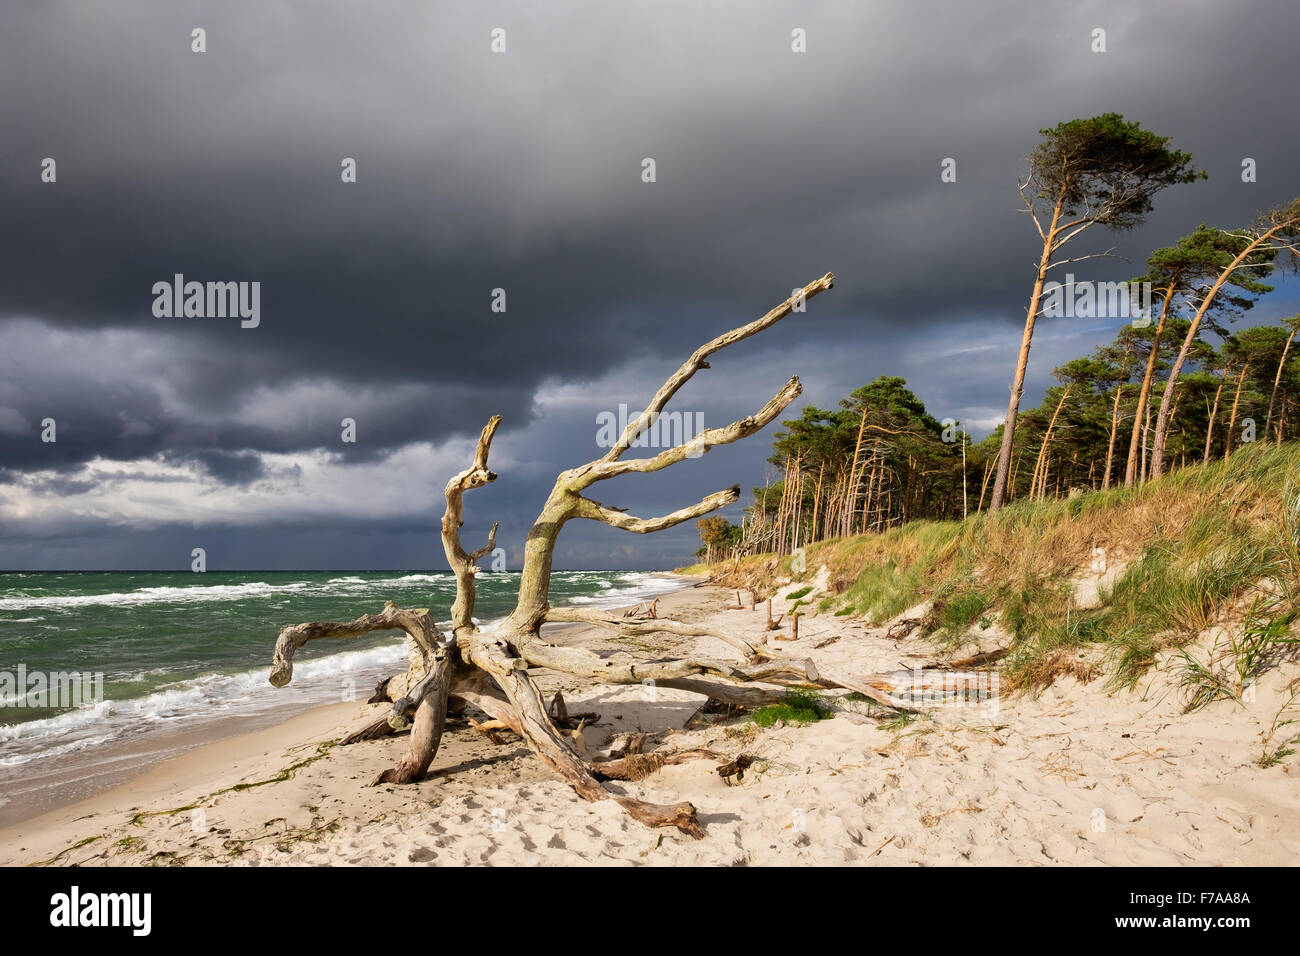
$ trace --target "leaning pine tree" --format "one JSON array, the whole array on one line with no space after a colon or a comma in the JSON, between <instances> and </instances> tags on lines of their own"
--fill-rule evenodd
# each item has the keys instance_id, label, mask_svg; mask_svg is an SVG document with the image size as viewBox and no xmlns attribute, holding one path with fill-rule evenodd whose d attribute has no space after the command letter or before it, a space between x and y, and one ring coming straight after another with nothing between
<instances>
[{"instance_id":1,"label":"leaning pine tree","mask_svg":"<svg viewBox=\"0 0 1300 956\"><path fill-rule=\"evenodd\" d=\"M1161 302L1133 415L1133 425L1126 462L1124 485L1133 485L1138 479L1140 455L1139 444L1161 353L1160 346L1170 317L1175 313L1174 304L1177 299L1190 291L1189 278L1196 274L1197 257L1185 242L1180 244L1155 250L1148 258L1148 272L1133 282L1150 282L1158 292Z\"/></svg>"},{"instance_id":2,"label":"leaning pine tree","mask_svg":"<svg viewBox=\"0 0 1300 956\"><path fill-rule=\"evenodd\" d=\"M1153 195L1167 186L1203 178L1206 174L1192 170L1190 153L1168 149L1168 141L1113 113L1086 119L1076 119L1042 131L1043 139L1030 158L1030 174L1018 188L1043 243L1012 383L990 506L996 512L1010 495L1008 484L1016 424L1032 339L1047 274L1053 267L1091 257L1059 258L1060 250L1072 239L1095 224L1122 231L1139 226L1152 207Z\"/></svg>"},{"instance_id":3,"label":"leaning pine tree","mask_svg":"<svg viewBox=\"0 0 1300 956\"><path fill-rule=\"evenodd\" d=\"M384 694L393 703L386 719L353 735L361 740L412 727L407 749L399 764L373 782L411 783L424 777L438 749L448 707L472 705L517 734L586 801L614 799L634 818L650 826L673 826L695 837L703 835L692 804L657 805L609 791L601 780L635 780L662 764L711 754L653 753L589 762L557 729L528 670L540 667L615 685L653 681L657 686L690 691L728 703L749 706L780 701L788 688L845 688L897 709L911 709L900 697L937 690L923 685L940 677L931 672L921 687L900 687L893 675L854 678L712 629L657 617L653 606L625 615L593 609L552 607L547 599L557 535L569 520L582 517L638 534L659 531L702 516L739 500L739 487L720 491L689 507L647 520L599 504L586 493L597 483L620 475L655 472L758 432L776 418L802 391L798 377L792 377L759 412L720 428L706 429L689 442L647 458L622 457L654 422L676 393L718 350L763 331L790 314L796 304L833 287L829 272L759 319L724 334L701 346L665 383L604 457L561 473L526 540L518 599L515 610L491 633L480 632L473 620L476 562L495 548L495 524L484 547L467 553L460 540L464 493L496 480L487 459L500 416L483 427L472 465L447 482L441 532L445 553L457 583L450 634L440 634L429 611L401 609L389 602L381 613L365 615L350 623L320 622L284 627L276 642L270 680L278 688L291 681L294 651L313 639L352 637L379 630L403 630L410 638L411 668L386 682ZM590 623L630 636L660 632L717 639L730 645L744 657L739 661L697 657L663 660L615 660L583 648L551 644L540 635L544 623Z\"/></svg>"},{"instance_id":4,"label":"leaning pine tree","mask_svg":"<svg viewBox=\"0 0 1300 956\"><path fill-rule=\"evenodd\" d=\"M1199 295L1199 305L1191 321L1181 349L1169 373L1157 416L1152 449L1150 475L1158 479L1164 471L1164 455L1172 419L1172 401L1179 376L1202 324L1220 297L1230 298L1234 289L1238 295L1230 303L1240 308L1250 302L1250 297L1273 289L1261 281L1279 264L1293 269L1300 254L1300 196L1263 213L1251 227L1233 230L1211 230L1204 226L1183 242L1194 243L1201 251L1198 261L1209 286Z\"/></svg>"}]
</instances>

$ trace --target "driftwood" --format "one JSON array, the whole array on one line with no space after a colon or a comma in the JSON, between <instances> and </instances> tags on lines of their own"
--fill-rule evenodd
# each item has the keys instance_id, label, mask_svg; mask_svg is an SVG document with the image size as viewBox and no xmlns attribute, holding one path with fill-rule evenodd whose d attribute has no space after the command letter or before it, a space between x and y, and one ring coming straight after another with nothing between
<instances>
[{"instance_id":1,"label":"driftwood","mask_svg":"<svg viewBox=\"0 0 1300 956\"><path fill-rule=\"evenodd\" d=\"M911 634L922 622L922 618L906 618L896 621L890 625L886 633L886 638L899 642Z\"/></svg>"},{"instance_id":2,"label":"driftwood","mask_svg":"<svg viewBox=\"0 0 1300 956\"><path fill-rule=\"evenodd\" d=\"M696 838L704 835L691 803L657 805L609 791L600 779L634 780L656 766L704 757L727 758L702 751L642 754L643 740L609 760L589 762L581 752L582 714L575 732L560 694L549 709L528 671L537 667L612 684L653 684L694 692L728 705L750 706L781 699L788 687L854 690L887 706L905 708L889 681L832 672L720 631L659 617L655 601L621 614L590 609L550 607L548 596L554 547L564 524L576 518L598 521L632 533L652 533L702 516L739 500L739 486L725 489L670 514L644 519L600 504L588 495L594 484L620 475L653 473L751 435L773 422L802 391L798 377L792 377L758 412L725 426L705 430L686 443L643 458L624 458L682 386L707 365L711 354L775 325L805 301L833 287L829 273L755 321L727 332L700 347L663 385L603 457L560 474L525 542L518 600L513 612L491 633L481 633L473 621L476 562L495 548L496 524L483 547L467 552L460 541L464 494L496 480L487 462L500 417L493 417L481 432L471 466L447 482L441 532L445 554L457 584L450 635L439 633L428 610L404 610L388 602L383 611L346 623L309 623L283 628L275 645L270 681L279 688L291 680L294 652L310 640L352 637L378 630L404 630L410 638L411 668L387 682L386 693L392 705L385 721L393 731L412 726L406 750L397 766L382 773L374 783L410 783L424 777L439 747L449 701L478 708L493 721L478 727L492 735L509 728L586 801L615 800L634 818L651 827L672 826ZM589 622L625 635L663 633L714 638L740 653L740 661L704 656L628 663L610 660L584 648L554 645L541 638L543 624ZM738 778L743 770L738 758L725 768ZM359 732L367 737L383 735L374 723Z\"/></svg>"},{"instance_id":3,"label":"driftwood","mask_svg":"<svg viewBox=\"0 0 1300 956\"><path fill-rule=\"evenodd\" d=\"M770 598L766 601L767 617L765 631L774 631L779 629L781 622L784 618L784 615L779 616L774 619L772 613L772 599Z\"/></svg>"},{"instance_id":4,"label":"driftwood","mask_svg":"<svg viewBox=\"0 0 1300 956\"><path fill-rule=\"evenodd\" d=\"M946 662L933 662L922 665L923 669L948 670L963 670L983 667L996 662L1004 657L1010 652L1010 648L999 648L990 651L978 653L974 655L954 661Z\"/></svg>"},{"instance_id":5,"label":"driftwood","mask_svg":"<svg viewBox=\"0 0 1300 956\"><path fill-rule=\"evenodd\" d=\"M391 735L395 732L386 717L367 725L366 725L342 738L339 743L344 746L385 737Z\"/></svg>"},{"instance_id":6,"label":"driftwood","mask_svg":"<svg viewBox=\"0 0 1300 956\"><path fill-rule=\"evenodd\" d=\"M745 771L752 765L753 757L742 753L732 761L718 768L718 772L727 784L732 785L743 782Z\"/></svg>"},{"instance_id":7,"label":"driftwood","mask_svg":"<svg viewBox=\"0 0 1300 956\"><path fill-rule=\"evenodd\" d=\"M494 744L501 745L506 743L506 739L500 735L499 731L510 729L504 721L492 720L480 722L470 718L469 723L473 729L484 734Z\"/></svg>"}]
</instances>

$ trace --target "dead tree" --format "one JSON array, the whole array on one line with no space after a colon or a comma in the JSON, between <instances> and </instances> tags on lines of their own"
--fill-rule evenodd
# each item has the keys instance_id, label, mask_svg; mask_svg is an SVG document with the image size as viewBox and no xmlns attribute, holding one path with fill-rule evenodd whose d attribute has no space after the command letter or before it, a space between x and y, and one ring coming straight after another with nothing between
<instances>
[{"instance_id":1,"label":"dead tree","mask_svg":"<svg viewBox=\"0 0 1300 956\"><path fill-rule=\"evenodd\" d=\"M655 805L610 792L599 780L618 778L612 767L587 761L557 729L528 670L540 667L616 685L653 681L657 686L687 690L741 706L778 699L786 687L848 688L895 708L898 700L877 680L820 672L810 660L790 658L730 634L655 616L653 609L629 616L599 610L550 606L548 594L555 543L566 522L579 517L638 534L659 531L699 517L739 500L737 485L670 514L644 519L601 505L588 494L596 483L622 475L652 473L758 432L776 418L802 391L798 377L792 377L756 414L698 434L689 442L645 458L623 458L682 386L707 364L712 353L767 329L790 314L797 300L808 300L833 286L829 273L760 318L703 344L664 384L604 457L561 473L526 539L518 600L513 612L491 633L480 632L473 622L476 562L495 548L495 524L485 546L468 553L460 541L464 493L495 481L487 460L500 417L494 417L482 430L471 466L447 482L441 540L457 584L450 635L439 633L428 610L403 610L388 602L383 611L346 623L309 623L283 628L276 643L270 680L277 688L291 681L294 651L313 639L352 637L378 630L401 629L410 637L411 669L387 682L386 695L393 703L386 720L393 730L413 726L404 757L375 781L402 784L420 780L437 752L450 699L458 707L468 702L520 736L539 757L588 801L614 799L646 826L674 826L695 837L703 835L692 804ZM653 633L714 637L732 645L741 658L735 661L706 658L620 662L583 648L551 644L540 635L544 623L586 622L626 636Z\"/></svg>"}]
</instances>

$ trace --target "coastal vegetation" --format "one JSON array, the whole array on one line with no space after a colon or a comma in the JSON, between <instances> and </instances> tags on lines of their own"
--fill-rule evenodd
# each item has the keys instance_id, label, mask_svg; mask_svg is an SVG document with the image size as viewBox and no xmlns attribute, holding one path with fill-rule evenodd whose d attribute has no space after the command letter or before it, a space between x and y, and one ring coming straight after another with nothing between
<instances>
[{"instance_id":1,"label":"coastal vegetation","mask_svg":"<svg viewBox=\"0 0 1300 956\"><path fill-rule=\"evenodd\" d=\"M857 615L873 626L903 625L954 649L964 644L1003 644L1002 675L1008 687L1036 690L1065 674L1085 680L1104 677L1114 689L1137 686L1163 651L1177 654L1191 710L1220 697L1239 698L1262 671L1297 643L1291 631L1300 603L1300 444L1254 442L1227 456L1181 468L1159 479L1079 495L1018 500L996 514L976 513L965 519L918 519L880 531L818 541L789 556L751 555L713 566L714 580L726 586L752 588L761 596L820 579L815 599L818 612ZM1224 633L1205 657L1186 650L1195 638L1218 625Z\"/></svg>"}]
</instances>

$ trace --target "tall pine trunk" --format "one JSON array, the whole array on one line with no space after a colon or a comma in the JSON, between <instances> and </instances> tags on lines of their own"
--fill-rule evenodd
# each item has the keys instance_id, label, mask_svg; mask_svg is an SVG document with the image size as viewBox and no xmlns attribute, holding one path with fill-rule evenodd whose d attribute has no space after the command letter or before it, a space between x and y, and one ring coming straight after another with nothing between
<instances>
[{"instance_id":1,"label":"tall pine trunk","mask_svg":"<svg viewBox=\"0 0 1300 956\"><path fill-rule=\"evenodd\" d=\"M989 508L991 513L996 513L1006 501L1008 482L1011 478L1011 461L1014 436L1032 339L1043 288L1057 237L1065 194L1065 185L1063 184L1053 209L1051 224L1044 237L1043 247L1029 304L1016 367L1010 389L1010 396L998 460L997 472Z\"/></svg>"},{"instance_id":2,"label":"tall pine trunk","mask_svg":"<svg viewBox=\"0 0 1300 956\"><path fill-rule=\"evenodd\" d=\"M1155 368L1158 363L1159 347L1165 327L1171 298L1179 278L1175 276L1166 289L1141 387L1138 398L1138 403L1134 413L1134 428L1131 437L1124 481L1125 485L1132 484L1137 475L1138 465L1139 426L1144 420L1154 378Z\"/></svg>"},{"instance_id":3,"label":"tall pine trunk","mask_svg":"<svg viewBox=\"0 0 1300 956\"><path fill-rule=\"evenodd\" d=\"M1281 378L1291 345L1296 335L1297 330L1293 327L1285 343L1278 365L1273 386L1271 390L1264 431L1264 437L1267 441L1268 431L1271 424L1277 395L1279 390ZM1279 414L1279 424L1277 430L1277 443L1281 443L1281 418Z\"/></svg>"},{"instance_id":4,"label":"tall pine trunk","mask_svg":"<svg viewBox=\"0 0 1300 956\"><path fill-rule=\"evenodd\" d=\"M1208 420L1203 461L1210 461L1212 446L1212 435L1222 392L1226 381L1226 375L1221 373L1219 382Z\"/></svg>"},{"instance_id":5,"label":"tall pine trunk","mask_svg":"<svg viewBox=\"0 0 1300 956\"><path fill-rule=\"evenodd\" d=\"M1248 360L1244 364L1237 382L1233 403L1231 409L1227 432L1225 436L1225 461L1229 459L1233 441L1240 398L1243 385L1249 366Z\"/></svg>"}]
</instances>

